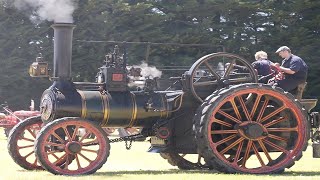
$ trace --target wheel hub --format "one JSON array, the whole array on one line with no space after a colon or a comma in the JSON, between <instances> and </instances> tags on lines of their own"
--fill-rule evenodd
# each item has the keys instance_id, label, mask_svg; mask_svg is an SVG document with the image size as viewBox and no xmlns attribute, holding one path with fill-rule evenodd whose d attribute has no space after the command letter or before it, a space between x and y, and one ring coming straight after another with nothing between
<instances>
[{"instance_id":1,"label":"wheel hub","mask_svg":"<svg viewBox=\"0 0 320 180\"><path fill-rule=\"evenodd\" d=\"M261 124L256 122L246 122L241 124L240 124L238 128L239 134L244 137L251 140L257 140L262 139L268 136L268 132L266 128Z\"/></svg>"},{"instance_id":2,"label":"wheel hub","mask_svg":"<svg viewBox=\"0 0 320 180\"><path fill-rule=\"evenodd\" d=\"M67 144L66 147L66 151L71 154L76 154L80 152L82 148L81 144L80 144L77 142L71 142Z\"/></svg>"}]
</instances>

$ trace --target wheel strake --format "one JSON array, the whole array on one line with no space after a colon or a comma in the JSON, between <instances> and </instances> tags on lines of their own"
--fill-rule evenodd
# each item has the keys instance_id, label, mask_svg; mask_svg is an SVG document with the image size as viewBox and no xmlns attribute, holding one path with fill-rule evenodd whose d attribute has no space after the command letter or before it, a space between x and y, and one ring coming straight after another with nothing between
<instances>
[{"instance_id":1,"label":"wheel strake","mask_svg":"<svg viewBox=\"0 0 320 180\"><path fill-rule=\"evenodd\" d=\"M36 140L35 151L37 157L44 168L53 174L70 175L75 175L92 174L102 167L102 166L107 160L110 150L109 140L105 132L101 127L96 125L89 121L78 118L64 118L53 121L42 128ZM62 161L64 165L60 165Z\"/></svg>"},{"instance_id":2,"label":"wheel strake","mask_svg":"<svg viewBox=\"0 0 320 180\"><path fill-rule=\"evenodd\" d=\"M294 163L294 161L300 159L302 155L302 151L307 147L308 133L308 123L304 112L300 103L295 102L294 97L279 88L258 84L246 84L234 86L227 90L221 91L218 95L206 100L207 106L198 110L198 112L202 112L203 116L195 121L196 136L198 144L199 150L207 161L216 163L218 169L229 173L275 173L283 171L286 168L290 168Z\"/></svg>"}]
</instances>

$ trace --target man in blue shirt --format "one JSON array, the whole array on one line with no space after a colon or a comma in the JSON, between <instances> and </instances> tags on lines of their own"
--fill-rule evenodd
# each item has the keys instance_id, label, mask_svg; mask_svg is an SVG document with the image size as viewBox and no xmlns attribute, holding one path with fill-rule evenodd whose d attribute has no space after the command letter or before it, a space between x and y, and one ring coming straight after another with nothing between
<instances>
[{"instance_id":1,"label":"man in blue shirt","mask_svg":"<svg viewBox=\"0 0 320 180\"><path fill-rule=\"evenodd\" d=\"M268 61L268 56L266 52L262 51L259 51L255 53L255 57L256 61L255 61L251 64L256 71L259 76L259 83L268 83L268 80L273 77L274 70L272 69L275 65L269 60ZM234 65L234 68L238 70L240 72L248 72L248 70L246 66Z\"/></svg>"},{"instance_id":2,"label":"man in blue shirt","mask_svg":"<svg viewBox=\"0 0 320 180\"><path fill-rule=\"evenodd\" d=\"M290 48L286 46L281 46L276 52L280 57L284 58L281 65L274 65L277 66L280 70L280 71L284 73L284 79L277 81L276 85L277 85L286 91L290 91L295 90L298 86L300 84L306 82L308 70L308 66L306 64L301 58L297 56L292 54Z\"/></svg>"},{"instance_id":3,"label":"man in blue shirt","mask_svg":"<svg viewBox=\"0 0 320 180\"><path fill-rule=\"evenodd\" d=\"M252 65L256 70L258 74L258 75L265 76L271 74L273 72L271 68L271 66L273 63L269 60L268 59L267 53L263 51L258 51L257 53L256 51L255 57L256 61L252 63Z\"/></svg>"}]
</instances>

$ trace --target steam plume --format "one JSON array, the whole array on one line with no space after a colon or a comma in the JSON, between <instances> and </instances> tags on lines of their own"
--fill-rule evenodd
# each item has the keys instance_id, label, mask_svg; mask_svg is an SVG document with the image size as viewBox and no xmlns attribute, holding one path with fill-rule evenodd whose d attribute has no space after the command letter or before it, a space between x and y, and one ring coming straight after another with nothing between
<instances>
[{"instance_id":1,"label":"steam plume","mask_svg":"<svg viewBox=\"0 0 320 180\"><path fill-rule=\"evenodd\" d=\"M148 66L148 64L144 62L140 65L136 66L133 67L138 67L142 69L141 74L144 77L151 77L149 78L161 77L162 73L162 72L155 67L153 66Z\"/></svg>"},{"instance_id":2,"label":"steam plume","mask_svg":"<svg viewBox=\"0 0 320 180\"><path fill-rule=\"evenodd\" d=\"M48 20L49 21L53 21L57 23L73 23L73 20L72 15L75 9L76 9L76 5L75 0L4 0L6 4L8 4L13 6L19 10L30 12L31 12L30 19L35 22L40 21Z\"/></svg>"}]
</instances>

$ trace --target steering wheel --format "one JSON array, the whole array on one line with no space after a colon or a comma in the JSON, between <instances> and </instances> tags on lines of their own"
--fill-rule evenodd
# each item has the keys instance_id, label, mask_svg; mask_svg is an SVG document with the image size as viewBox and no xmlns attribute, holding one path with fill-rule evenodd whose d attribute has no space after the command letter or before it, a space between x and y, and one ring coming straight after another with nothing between
<instances>
[{"instance_id":1,"label":"steering wheel","mask_svg":"<svg viewBox=\"0 0 320 180\"><path fill-rule=\"evenodd\" d=\"M220 52L222 53L215 53L204 56L196 61L192 66L187 73L188 77L189 85L191 92L195 98L201 102L203 102L204 99L215 91L219 89L233 85L245 83L258 83L258 77L256 72L252 65L244 59L236 55L228 53Z\"/></svg>"},{"instance_id":2,"label":"steering wheel","mask_svg":"<svg viewBox=\"0 0 320 180\"><path fill-rule=\"evenodd\" d=\"M284 79L284 74L280 69L280 68L276 66L272 66L273 73L271 74L272 76L273 77L268 80L268 84L277 82L278 81Z\"/></svg>"}]
</instances>

